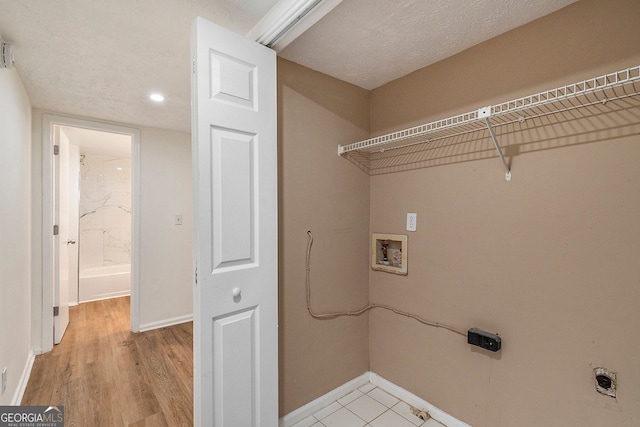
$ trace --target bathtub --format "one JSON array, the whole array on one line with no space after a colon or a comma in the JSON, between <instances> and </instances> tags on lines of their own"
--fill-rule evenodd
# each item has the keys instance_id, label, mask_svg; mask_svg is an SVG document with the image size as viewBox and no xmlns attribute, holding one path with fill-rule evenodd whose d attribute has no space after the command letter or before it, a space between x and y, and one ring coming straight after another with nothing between
<instances>
[{"instance_id":1,"label":"bathtub","mask_svg":"<svg viewBox=\"0 0 640 427\"><path fill-rule=\"evenodd\" d=\"M79 302L85 302L105 299L130 295L131 281L130 265L114 265L81 270L79 278Z\"/></svg>"}]
</instances>

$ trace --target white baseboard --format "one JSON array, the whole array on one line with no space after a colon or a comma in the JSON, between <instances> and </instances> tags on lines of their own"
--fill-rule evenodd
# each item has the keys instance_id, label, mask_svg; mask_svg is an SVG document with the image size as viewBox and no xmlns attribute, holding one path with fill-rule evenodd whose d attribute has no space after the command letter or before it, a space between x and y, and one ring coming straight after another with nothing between
<instances>
[{"instance_id":1,"label":"white baseboard","mask_svg":"<svg viewBox=\"0 0 640 427\"><path fill-rule=\"evenodd\" d=\"M290 427L308 417L312 415L316 412L325 407L334 401L339 399L369 382L369 372L366 372L358 377L353 379L320 397L280 418L279 425L281 427Z\"/></svg>"},{"instance_id":2,"label":"white baseboard","mask_svg":"<svg viewBox=\"0 0 640 427\"><path fill-rule=\"evenodd\" d=\"M390 394L400 399L408 404L421 410L426 410L432 418L448 427L473 427L461 421L408 391L394 384L380 376L371 372L367 372L362 375L340 386L326 394L280 418L279 427L290 427L310 416L328 405L369 382L375 385Z\"/></svg>"},{"instance_id":3,"label":"white baseboard","mask_svg":"<svg viewBox=\"0 0 640 427\"><path fill-rule=\"evenodd\" d=\"M179 324L193 321L193 314L187 314L189 315L180 316L176 317L148 323L140 325L140 329L139 332L143 332L161 328L166 327L173 326Z\"/></svg>"},{"instance_id":4,"label":"white baseboard","mask_svg":"<svg viewBox=\"0 0 640 427\"><path fill-rule=\"evenodd\" d=\"M24 395L35 359L35 355L34 351L30 351L28 356L17 387L12 398L11 405L14 406L20 406L21 402Z\"/></svg>"},{"instance_id":5,"label":"white baseboard","mask_svg":"<svg viewBox=\"0 0 640 427\"><path fill-rule=\"evenodd\" d=\"M470 425L461 421L408 391L398 386L378 375L374 373L370 373L370 382L392 395L400 399L410 405L421 410L426 410L432 418L448 427L471 427Z\"/></svg>"}]
</instances>

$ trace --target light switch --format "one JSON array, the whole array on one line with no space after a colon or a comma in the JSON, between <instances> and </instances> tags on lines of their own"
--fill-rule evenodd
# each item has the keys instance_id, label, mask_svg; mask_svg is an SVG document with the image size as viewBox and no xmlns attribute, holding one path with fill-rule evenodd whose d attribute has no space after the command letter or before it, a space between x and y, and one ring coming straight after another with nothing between
<instances>
[{"instance_id":1,"label":"light switch","mask_svg":"<svg viewBox=\"0 0 640 427\"><path fill-rule=\"evenodd\" d=\"M183 223L183 216L180 214L176 214L174 218L174 225L182 225Z\"/></svg>"}]
</instances>

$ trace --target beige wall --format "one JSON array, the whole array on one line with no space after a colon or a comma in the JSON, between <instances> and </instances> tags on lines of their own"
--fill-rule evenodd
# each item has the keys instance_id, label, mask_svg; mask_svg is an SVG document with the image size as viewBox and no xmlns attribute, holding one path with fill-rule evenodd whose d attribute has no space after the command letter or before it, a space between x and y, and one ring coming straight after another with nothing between
<instances>
[{"instance_id":1,"label":"beige wall","mask_svg":"<svg viewBox=\"0 0 640 427\"><path fill-rule=\"evenodd\" d=\"M140 162L140 236L139 256L140 312L139 318L141 330L152 329L161 325L179 323L190 320L193 314L192 289L193 262L192 253L192 198L191 143L190 134L181 132L148 128L142 128L141 133ZM173 217L177 214L183 215L183 225L175 225Z\"/></svg>"},{"instance_id":2,"label":"beige wall","mask_svg":"<svg viewBox=\"0 0 640 427\"><path fill-rule=\"evenodd\" d=\"M502 335L503 350L496 354L468 346L464 337L377 310L370 314L370 369L475 427L522 426L633 426L640 420L640 345L636 335L640 320L640 224L640 112L637 108L617 114L599 115L555 125L548 120L528 120L519 129L500 130L499 137L512 164L513 181L505 182L503 169L488 139L440 147L423 158L422 169L371 176L371 231L409 234L409 275L403 278L380 272L370 272L370 301L386 303L465 330L473 326ZM384 86L371 93L371 127L373 135L456 114L611 71L640 64L640 3L634 0L598 1L583 0L558 12ZM592 369L601 365L619 372L618 399L614 399L595 393ZM418 230L414 234L403 231L407 212L418 213Z\"/></svg>"},{"instance_id":3,"label":"beige wall","mask_svg":"<svg viewBox=\"0 0 640 427\"><path fill-rule=\"evenodd\" d=\"M368 304L368 294L369 176L337 156L337 144L368 137L369 131L369 95L367 91L299 66L286 60L278 59L279 194L280 260L279 273L280 339L280 415L288 413L368 370L368 316L322 320L313 319L306 311L305 274L306 231L311 230L314 235L312 262L313 307L318 311L353 309Z\"/></svg>"}]
</instances>

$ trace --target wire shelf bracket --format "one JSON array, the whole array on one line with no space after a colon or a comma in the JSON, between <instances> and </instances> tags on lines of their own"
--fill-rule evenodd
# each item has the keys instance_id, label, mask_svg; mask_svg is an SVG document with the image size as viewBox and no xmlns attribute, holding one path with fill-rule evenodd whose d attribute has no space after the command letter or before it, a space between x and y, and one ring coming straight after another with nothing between
<instances>
[{"instance_id":1,"label":"wire shelf bracket","mask_svg":"<svg viewBox=\"0 0 640 427\"><path fill-rule=\"evenodd\" d=\"M545 107L550 113L567 111L596 104L606 105L609 101L640 95L640 89L635 85L640 83L640 65L553 89L490 106L484 107L477 110L394 132L345 145L338 145L338 155L342 156L351 152L358 152L367 155L374 152L382 153L421 144L427 144L433 141L480 130L486 128L505 170L505 180L511 181L511 170L496 137L492 124L500 126L505 123L526 120L527 112L535 117L541 107ZM619 92L610 93L618 87ZM604 99L597 98L598 93ZM597 100L593 101L595 95Z\"/></svg>"},{"instance_id":2,"label":"wire shelf bracket","mask_svg":"<svg viewBox=\"0 0 640 427\"><path fill-rule=\"evenodd\" d=\"M511 181L511 173L510 168L507 162L504 157L502 150L498 142L494 131L491 125L489 118L491 115L491 106L487 107L481 108L478 111L478 118L484 118L486 125L491 137L492 141L502 163L505 170L505 181Z\"/></svg>"},{"instance_id":3,"label":"wire shelf bracket","mask_svg":"<svg viewBox=\"0 0 640 427\"><path fill-rule=\"evenodd\" d=\"M490 122L488 118L485 119L486 124L491 136L494 145L501 161L505 170L505 181L511 181L511 173L510 168L505 159L501 148L498 142Z\"/></svg>"}]
</instances>

